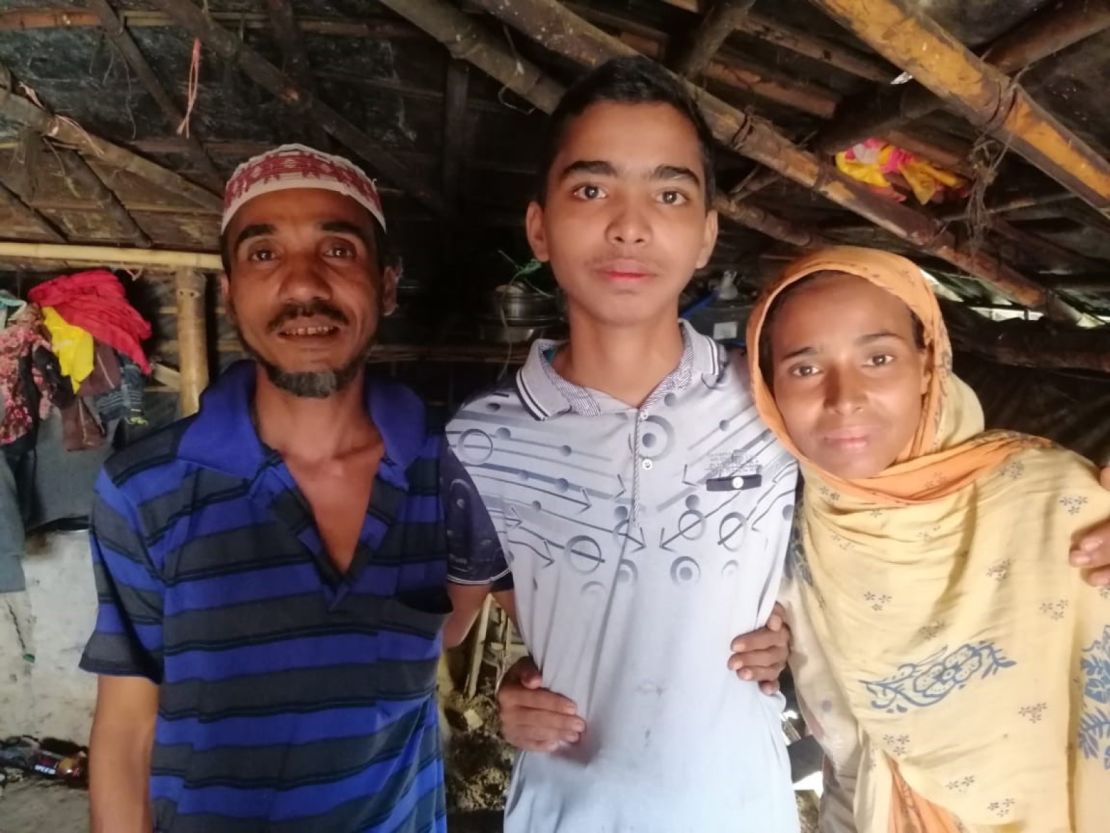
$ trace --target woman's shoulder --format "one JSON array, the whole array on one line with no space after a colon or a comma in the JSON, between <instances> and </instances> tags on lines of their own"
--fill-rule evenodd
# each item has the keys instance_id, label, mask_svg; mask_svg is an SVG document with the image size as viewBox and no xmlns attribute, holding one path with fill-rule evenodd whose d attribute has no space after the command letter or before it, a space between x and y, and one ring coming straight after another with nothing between
<instances>
[{"instance_id":1,"label":"woman's shoulder","mask_svg":"<svg viewBox=\"0 0 1110 833\"><path fill-rule=\"evenodd\" d=\"M1071 516L1077 517L1095 511L1099 520L1110 518L1110 490L1104 489L1099 480L1099 470L1091 460L1045 439L1016 452L999 465L992 479L998 489L1008 497L1020 500L1032 511L1034 503L1046 501Z\"/></svg>"}]
</instances>

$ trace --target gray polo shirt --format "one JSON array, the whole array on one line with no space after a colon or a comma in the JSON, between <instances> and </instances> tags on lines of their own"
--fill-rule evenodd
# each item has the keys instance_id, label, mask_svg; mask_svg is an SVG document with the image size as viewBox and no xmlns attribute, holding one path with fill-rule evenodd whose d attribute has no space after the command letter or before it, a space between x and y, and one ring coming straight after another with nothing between
<instances>
[{"instance_id":1,"label":"gray polo shirt","mask_svg":"<svg viewBox=\"0 0 1110 833\"><path fill-rule=\"evenodd\" d=\"M793 509L797 466L758 419L742 362L732 361L716 343L683 324L684 354L679 365L638 409L560 378L549 363L557 344L537 341L514 383L466 404L448 428L449 440L474 481L511 566L522 638L542 669L545 686L574 699L589 728L579 743L553 755L523 753L517 760L509 793L505 828L508 833L738 833L795 833L798 824L780 720L782 699L760 694L757 684L740 681L727 667L731 637L763 626L776 600Z\"/></svg>"}]
</instances>

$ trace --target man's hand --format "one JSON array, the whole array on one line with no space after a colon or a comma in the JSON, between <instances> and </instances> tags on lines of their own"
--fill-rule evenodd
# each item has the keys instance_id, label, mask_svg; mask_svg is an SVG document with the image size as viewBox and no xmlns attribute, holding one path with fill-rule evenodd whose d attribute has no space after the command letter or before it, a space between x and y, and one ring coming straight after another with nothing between
<instances>
[{"instance_id":1,"label":"man's hand","mask_svg":"<svg viewBox=\"0 0 1110 833\"><path fill-rule=\"evenodd\" d=\"M789 630L785 624L783 608L777 603L765 628L736 637L731 644L732 653L727 664L743 681L760 681L760 689L766 694L775 694L779 689L778 679L785 668L789 652Z\"/></svg>"},{"instance_id":2,"label":"man's hand","mask_svg":"<svg viewBox=\"0 0 1110 833\"><path fill-rule=\"evenodd\" d=\"M1086 581L1093 586L1110 586L1110 519L1084 534L1078 541L1070 554L1070 562L1073 566L1083 568ZM1110 465L1100 471L1100 481L1103 487L1110 490Z\"/></svg>"},{"instance_id":3,"label":"man's hand","mask_svg":"<svg viewBox=\"0 0 1110 833\"><path fill-rule=\"evenodd\" d=\"M565 745L576 743L587 726L578 715L575 702L541 687L541 674L531 657L525 657L513 665L505 674L497 694L503 735L506 741L523 751L552 752Z\"/></svg>"}]
</instances>

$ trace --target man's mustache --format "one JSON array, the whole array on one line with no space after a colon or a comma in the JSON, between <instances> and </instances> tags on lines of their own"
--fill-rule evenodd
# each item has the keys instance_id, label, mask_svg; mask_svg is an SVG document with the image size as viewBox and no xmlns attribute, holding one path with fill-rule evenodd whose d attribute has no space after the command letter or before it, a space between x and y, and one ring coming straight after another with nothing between
<instances>
[{"instance_id":1,"label":"man's mustache","mask_svg":"<svg viewBox=\"0 0 1110 833\"><path fill-rule=\"evenodd\" d=\"M348 324L348 319L338 308L323 300L302 304L286 304L281 310L268 324L268 330L273 333L288 322L296 319L320 316L328 318L341 324Z\"/></svg>"}]
</instances>

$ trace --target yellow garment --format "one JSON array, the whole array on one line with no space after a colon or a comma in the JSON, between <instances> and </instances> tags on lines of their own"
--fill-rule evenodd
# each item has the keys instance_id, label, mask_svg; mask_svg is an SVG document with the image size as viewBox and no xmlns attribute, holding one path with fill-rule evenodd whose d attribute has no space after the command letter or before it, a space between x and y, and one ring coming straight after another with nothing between
<instances>
[{"instance_id":1,"label":"yellow garment","mask_svg":"<svg viewBox=\"0 0 1110 833\"><path fill-rule=\"evenodd\" d=\"M58 359L62 375L71 377L74 390L91 374L94 366L94 339L86 330L66 322L54 307L44 307L42 311L44 323L49 333L53 351Z\"/></svg>"},{"instance_id":2,"label":"yellow garment","mask_svg":"<svg viewBox=\"0 0 1110 833\"><path fill-rule=\"evenodd\" d=\"M869 139L835 155L835 164L839 170L852 178L902 199L893 183L887 178L887 174L895 172L901 176L912 190L919 203L927 205L939 191L946 189L956 190L964 187L968 183L962 177L929 162L915 154L877 139Z\"/></svg>"},{"instance_id":3,"label":"yellow garment","mask_svg":"<svg viewBox=\"0 0 1110 833\"><path fill-rule=\"evenodd\" d=\"M1076 533L1110 517L1110 499L1088 461L1044 441L1005 432L983 432L983 414L974 393L951 373L950 346L938 306L920 270L898 255L840 246L816 253L789 267L754 309L747 332L754 394L761 415L783 443L797 454L759 369L759 337L771 300L790 284L821 270L836 270L860 276L900 296L924 323L926 346L935 368L918 431L899 461L876 477L852 482L836 478L799 454L806 485L800 523L801 545L792 556L784 599L795 642L791 665L807 718L841 779L853 786L857 833L1108 833L1110 825L1110 591L1090 588L1065 558Z\"/></svg>"}]
</instances>

